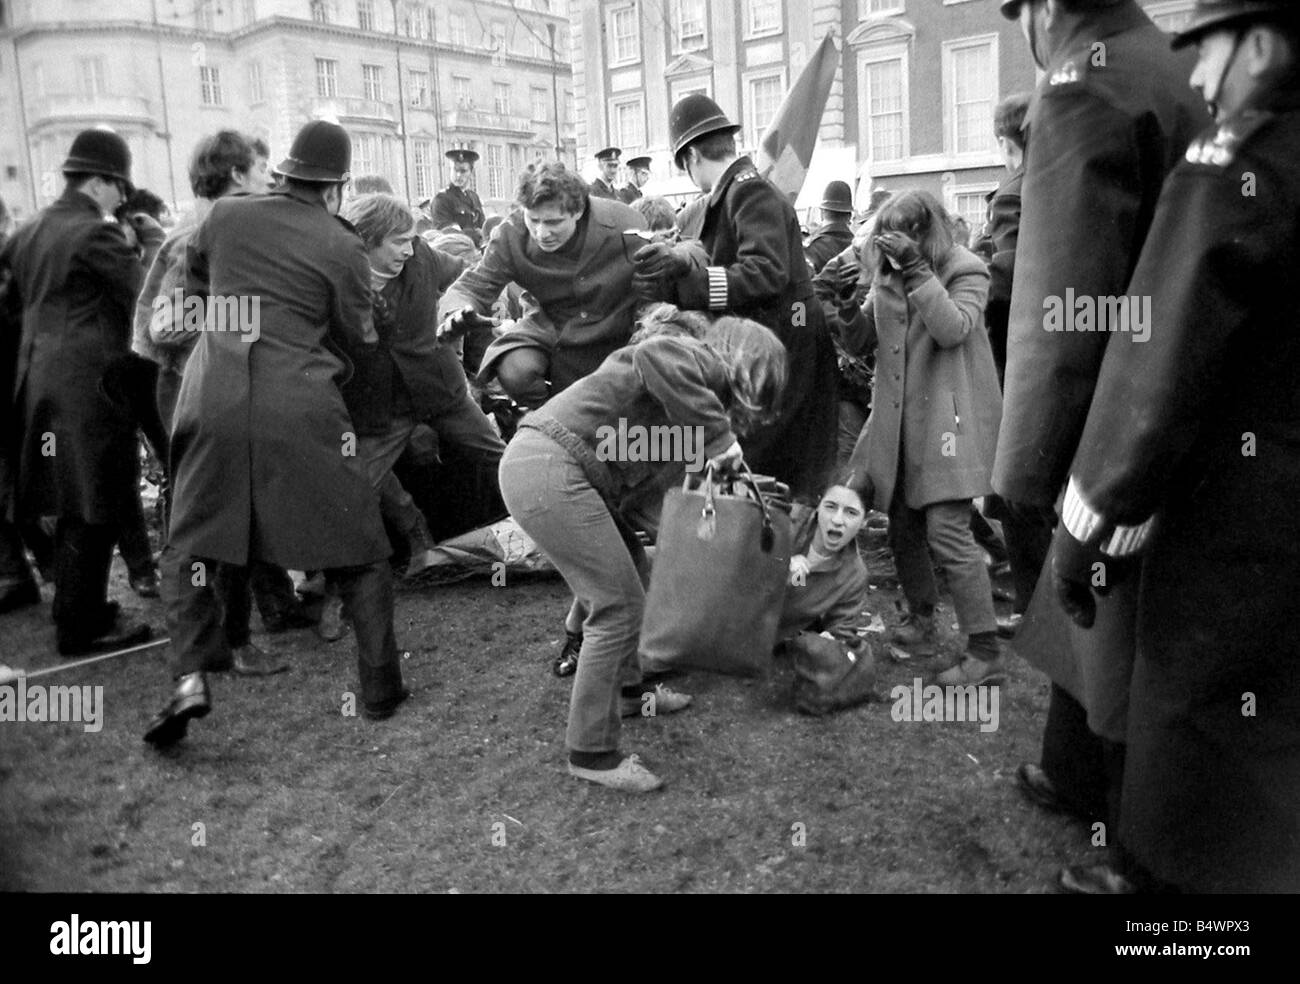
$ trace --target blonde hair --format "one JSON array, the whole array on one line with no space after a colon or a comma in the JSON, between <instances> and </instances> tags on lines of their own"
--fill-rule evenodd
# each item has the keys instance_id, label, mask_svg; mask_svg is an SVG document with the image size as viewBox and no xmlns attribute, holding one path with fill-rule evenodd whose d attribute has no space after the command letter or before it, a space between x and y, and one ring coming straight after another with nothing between
<instances>
[{"instance_id":1,"label":"blonde hair","mask_svg":"<svg viewBox=\"0 0 1300 984\"><path fill-rule=\"evenodd\" d=\"M368 250L374 249L390 237L412 231L416 224L416 216L408 206L396 196L379 192L354 197L345 202L339 212L340 216L352 224Z\"/></svg>"},{"instance_id":2,"label":"blonde hair","mask_svg":"<svg viewBox=\"0 0 1300 984\"><path fill-rule=\"evenodd\" d=\"M711 324L704 335L704 344L717 355L726 366L732 399L728 410L734 429L741 435L747 434L757 427L770 422L778 416L787 380L787 354L784 346L774 332L754 320L733 316L723 316Z\"/></svg>"}]
</instances>

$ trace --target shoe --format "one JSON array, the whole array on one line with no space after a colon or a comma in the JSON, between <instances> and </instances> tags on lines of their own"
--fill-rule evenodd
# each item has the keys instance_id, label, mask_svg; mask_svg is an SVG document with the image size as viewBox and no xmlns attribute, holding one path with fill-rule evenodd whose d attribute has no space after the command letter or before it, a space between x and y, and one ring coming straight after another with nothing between
<instances>
[{"instance_id":1,"label":"shoe","mask_svg":"<svg viewBox=\"0 0 1300 984\"><path fill-rule=\"evenodd\" d=\"M907 656L912 657L933 656L937 649L937 635L934 615L920 616L909 612L892 634L890 642Z\"/></svg>"},{"instance_id":2,"label":"shoe","mask_svg":"<svg viewBox=\"0 0 1300 984\"><path fill-rule=\"evenodd\" d=\"M190 673L180 678L172 699L165 709L156 716L144 734L144 740L158 748L165 748L185 737L189 720L206 716L211 710L210 695L204 673Z\"/></svg>"},{"instance_id":3,"label":"shoe","mask_svg":"<svg viewBox=\"0 0 1300 984\"><path fill-rule=\"evenodd\" d=\"M110 652L143 644L153 638L153 629L145 623L127 622L121 625L115 624L102 634L89 638L66 639L61 633L57 643L59 655L67 658Z\"/></svg>"},{"instance_id":4,"label":"shoe","mask_svg":"<svg viewBox=\"0 0 1300 984\"><path fill-rule=\"evenodd\" d=\"M379 705L364 705L362 711L363 717L371 721L380 721L389 719L395 714L398 707L412 696L413 691L405 686L397 696Z\"/></svg>"},{"instance_id":5,"label":"shoe","mask_svg":"<svg viewBox=\"0 0 1300 984\"><path fill-rule=\"evenodd\" d=\"M28 579L7 587L0 592L0 614L39 604L41 600L39 589L36 583L28 577Z\"/></svg>"},{"instance_id":6,"label":"shoe","mask_svg":"<svg viewBox=\"0 0 1300 984\"><path fill-rule=\"evenodd\" d=\"M1036 806L1053 813L1075 813L1060 796L1054 784L1040 766L1032 763L1021 763L1016 772L1017 785L1022 794Z\"/></svg>"},{"instance_id":7,"label":"shoe","mask_svg":"<svg viewBox=\"0 0 1300 984\"><path fill-rule=\"evenodd\" d=\"M1022 613L1014 613L1007 616L998 616L996 620L997 624L997 632L1000 637L1006 639L1013 638L1018 630L1023 619Z\"/></svg>"},{"instance_id":8,"label":"shoe","mask_svg":"<svg viewBox=\"0 0 1300 984\"><path fill-rule=\"evenodd\" d=\"M652 791L663 786L663 781L643 766L638 755L632 754L623 759L616 768L607 770L596 770L579 767L569 762L568 767L569 773L576 777L625 792L643 793Z\"/></svg>"},{"instance_id":9,"label":"shoe","mask_svg":"<svg viewBox=\"0 0 1300 984\"><path fill-rule=\"evenodd\" d=\"M278 661L269 654L250 642L232 650L230 665L226 669L238 676L269 676L288 671L290 667L288 663Z\"/></svg>"},{"instance_id":10,"label":"shoe","mask_svg":"<svg viewBox=\"0 0 1300 984\"><path fill-rule=\"evenodd\" d=\"M341 598L335 595L330 595L325 598L319 622L315 626L317 634L323 641L334 642L341 638L346 632L346 626L343 616L343 603Z\"/></svg>"},{"instance_id":11,"label":"shoe","mask_svg":"<svg viewBox=\"0 0 1300 984\"><path fill-rule=\"evenodd\" d=\"M318 619L314 618L300 606L291 606L281 613L268 617L263 614L262 619L264 630L270 634L278 634L298 629L311 628L318 624Z\"/></svg>"},{"instance_id":12,"label":"shoe","mask_svg":"<svg viewBox=\"0 0 1300 984\"><path fill-rule=\"evenodd\" d=\"M576 671L583 638L581 633L566 632L566 641L559 654L553 662L553 674L558 677L572 676Z\"/></svg>"},{"instance_id":13,"label":"shoe","mask_svg":"<svg viewBox=\"0 0 1300 984\"><path fill-rule=\"evenodd\" d=\"M1086 895L1126 895L1137 894L1138 890L1136 885L1108 864L1098 864L1069 866L1062 868L1058 874L1057 883L1059 889L1064 893Z\"/></svg>"},{"instance_id":14,"label":"shoe","mask_svg":"<svg viewBox=\"0 0 1300 984\"><path fill-rule=\"evenodd\" d=\"M160 593L160 579L157 570L138 576L129 577L129 584L131 588L140 598L158 598Z\"/></svg>"},{"instance_id":15,"label":"shoe","mask_svg":"<svg viewBox=\"0 0 1300 984\"><path fill-rule=\"evenodd\" d=\"M409 581L436 564L437 556L434 550L435 544L422 513L407 533L409 552L409 560L403 576Z\"/></svg>"},{"instance_id":16,"label":"shoe","mask_svg":"<svg viewBox=\"0 0 1300 984\"><path fill-rule=\"evenodd\" d=\"M991 588L992 599L997 602L1012 603L1015 601L1015 596L1013 591L1000 585L994 584Z\"/></svg>"},{"instance_id":17,"label":"shoe","mask_svg":"<svg viewBox=\"0 0 1300 984\"><path fill-rule=\"evenodd\" d=\"M647 690L639 697L621 697L621 717L636 717L641 716L650 717L678 712L691 705L693 698L689 695L677 692L662 684L658 684L651 690ZM653 694L652 700L647 703L645 697L649 694Z\"/></svg>"},{"instance_id":18,"label":"shoe","mask_svg":"<svg viewBox=\"0 0 1300 984\"><path fill-rule=\"evenodd\" d=\"M1005 677L1005 668L1001 657L988 661L981 660L969 655L964 655L958 664L938 674L933 681L941 686L974 686L999 681Z\"/></svg>"}]
</instances>

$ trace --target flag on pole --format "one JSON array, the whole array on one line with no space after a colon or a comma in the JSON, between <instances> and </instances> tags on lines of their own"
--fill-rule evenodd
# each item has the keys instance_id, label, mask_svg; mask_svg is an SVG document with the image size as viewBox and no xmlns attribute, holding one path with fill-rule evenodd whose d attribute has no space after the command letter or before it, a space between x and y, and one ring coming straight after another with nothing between
<instances>
[{"instance_id":1,"label":"flag on pole","mask_svg":"<svg viewBox=\"0 0 1300 984\"><path fill-rule=\"evenodd\" d=\"M809 169L822 117L838 65L839 52L832 35L828 34L805 66L778 108L773 119L759 141L756 163L759 172L793 200L797 197Z\"/></svg>"}]
</instances>

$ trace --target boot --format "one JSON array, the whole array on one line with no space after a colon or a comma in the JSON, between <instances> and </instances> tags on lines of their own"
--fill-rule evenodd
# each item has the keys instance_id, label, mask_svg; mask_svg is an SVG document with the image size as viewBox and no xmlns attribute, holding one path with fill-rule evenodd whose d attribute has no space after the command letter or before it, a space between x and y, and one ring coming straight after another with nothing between
<instances>
[{"instance_id":1,"label":"boot","mask_svg":"<svg viewBox=\"0 0 1300 984\"><path fill-rule=\"evenodd\" d=\"M404 576L408 581L434 565L436 561L435 545L423 514L417 513L417 517L407 532L410 558Z\"/></svg>"},{"instance_id":2,"label":"boot","mask_svg":"<svg viewBox=\"0 0 1300 984\"><path fill-rule=\"evenodd\" d=\"M925 616L909 613L900 624L891 637L891 643L909 657L924 657L933 656L937 649L937 632L934 613Z\"/></svg>"}]
</instances>

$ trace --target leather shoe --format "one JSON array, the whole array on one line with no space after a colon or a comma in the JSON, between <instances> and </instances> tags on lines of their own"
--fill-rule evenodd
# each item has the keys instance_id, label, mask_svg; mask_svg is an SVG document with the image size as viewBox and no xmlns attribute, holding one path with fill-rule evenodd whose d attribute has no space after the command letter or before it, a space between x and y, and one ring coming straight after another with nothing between
<instances>
[{"instance_id":1,"label":"leather shoe","mask_svg":"<svg viewBox=\"0 0 1300 984\"><path fill-rule=\"evenodd\" d=\"M1062 868L1058 875L1057 883L1060 890L1068 894L1093 895L1126 895L1137 894L1138 890L1136 885L1109 864L1098 864L1069 866Z\"/></svg>"},{"instance_id":2,"label":"leather shoe","mask_svg":"<svg viewBox=\"0 0 1300 984\"><path fill-rule=\"evenodd\" d=\"M1002 638L1009 639L1014 637L1023 619L1023 615L1019 613L1014 613L1007 616L999 616L996 618L997 630L998 635Z\"/></svg>"},{"instance_id":3,"label":"leather shoe","mask_svg":"<svg viewBox=\"0 0 1300 984\"><path fill-rule=\"evenodd\" d=\"M581 633L566 632L566 641L559 654L553 662L553 672L556 677L563 677L573 675L576 671L583 638Z\"/></svg>"},{"instance_id":4,"label":"leather shoe","mask_svg":"<svg viewBox=\"0 0 1300 984\"><path fill-rule=\"evenodd\" d=\"M82 656L128 648L148 642L153 636L153 630L148 624L128 622L123 624L112 626L102 634L91 638L78 638L70 639L60 636L57 645L59 654L66 658Z\"/></svg>"},{"instance_id":5,"label":"leather shoe","mask_svg":"<svg viewBox=\"0 0 1300 984\"><path fill-rule=\"evenodd\" d=\"M160 594L160 579L157 571L151 571L143 575L129 577L130 588L140 597L147 598L158 598Z\"/></svg>"},{"instance_id":6,"label":"leather shoe","mask_svg":"<svg viewBox=\"0 0 1300 984\"><path fill-rule=\"evenodd\" d=\"M364 705L362 713L364 718L371 721L380 721L389 719L395 714L398 707L412 696L413 692L410 688L404 687L396 697L377 705Z\"/></svg>"},{"instance_id":7,"label":"leather shoe","mask_svg":"<svg viewBox=\"0 0 1300 984\"><path fill-rule=\"evenodd\" d=\"M206 716L211 710L210 694L204 674L200 672L185 675L180 678L172 699L165 709L153 719L145 733L144 740L158 748L165 748L185 737L189 720Z\"/></svg>"},{"instance_id":8,"label":"leather shoe","mask_svg":"<svg viewBox=\"0 0 1300 984\"><path fill-rule=\"evenodd\" d=\"M40 593L35 581L30 579L8 587L0 592L0 614L39 604L41 600Z\"/></svg>"},{"instance_id":9,"label":"leather shoe","mask_svg":"<svg viewBox=\"0 0 1300 984\"><path fill-rule=\"evenodd\" d=\"M1052 782L1041 767L1032 763L1021 763L1016 772L1017 785L1021 792L1034 804L1050 812L1059 813L1075 813L1060 796Z\"/></svg>"},{"instance_id":10,"label":"leather shoe","mask_svg":"<svg viewBox=\"0 0 1300 984\"><path fill-rule=\"evenodd\" d=\"M232 650L230 664L222 668L240 676L269 676L289 671L289 664L277 660L269 654L250 642Z\"/></svg>"},{"instance_id":11,"label":"leather shoe","mask_svg":"<svg viewBox=\"0 0 1300 984\"><path fill-rule=\"evenodd\" d=\"M343 603L340 597L333 595L327 595L324 601L319 622L315 627L317 634L323 641L330 642L337 641L346 633L347 629L343 613Z\"/></svg>"}]
</instances>

